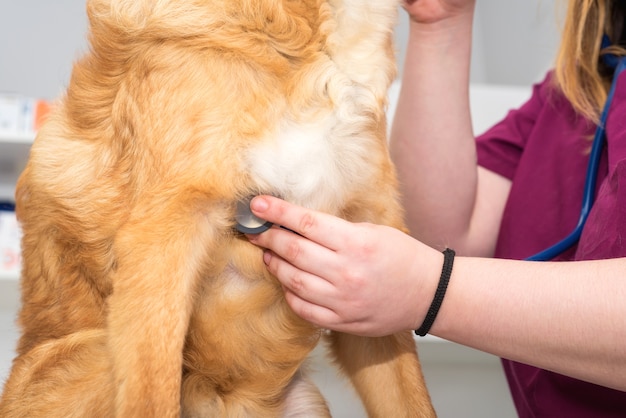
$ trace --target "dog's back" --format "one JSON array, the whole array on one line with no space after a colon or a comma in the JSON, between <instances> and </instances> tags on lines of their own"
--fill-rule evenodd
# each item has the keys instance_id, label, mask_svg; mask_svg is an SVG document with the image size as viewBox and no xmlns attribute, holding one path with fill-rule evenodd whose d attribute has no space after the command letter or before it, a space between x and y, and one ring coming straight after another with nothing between
<instances>
[{"instance_id":1,"label":"dog's back","mask_svg":"<svg viewBox=\"0 0 626 418\"><path fill-rule=\"evenodd\" d=\"M394 75L390 34L398 5L388 1L262 0L124 1L89 0L91 51L75 65L67 94L41 130L18 186L17 210L24 231L21 324L23 331L16 361L0 407L3 416L66 416L67 411L91 411L94 402L114 408L118 416L177 416L182 402L184 416L240 416L327 415L327 409L317 390L299 375L303 361L320 339L320 331L294 315L284 301L279 283L266 272L259 250L234 231L236 202L254 194L267 193L356 221L371 221L403 228L393 169L386 151L384 106L387 88ZM375 340L335 334L331 337L335 357L361 394L370 414L382 416L415 416L420 411L431 412L410 334ZM101 389L103 399L87 402L79 395L84 380ZM32 372L33 364L46 371L44 378ZM43 391L53 394L44 399L36 394Z\"/></svg>"}]
</instances>

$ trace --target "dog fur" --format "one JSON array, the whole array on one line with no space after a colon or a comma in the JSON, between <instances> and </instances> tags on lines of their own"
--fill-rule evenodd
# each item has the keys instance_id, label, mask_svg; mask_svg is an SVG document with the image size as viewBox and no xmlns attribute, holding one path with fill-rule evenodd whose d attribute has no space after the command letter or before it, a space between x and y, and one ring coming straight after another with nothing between
<instances>
[{"instance_id":1,"label":"dog fur","mask_svg":"<svg viewBox=\"0 0 626 418\"><path fill-rule=\"evenodd\" d=\"M279 282L266 271L260 250L234 231L236 201L251 195L270 192L295 203L357 221L368 221L404 228L394 169L387 153L385 109L387 88L395 75L391 35L399 3L390 0L88 0L90 50L75 64L68 89L38 134L16 192L17 214L23 230L22 307L18 318L22 331L10 377L5 385L0 406L1 417L329 417L327 403L306 376L306 358L322 337L327 339L333 358L355 387L371 417L434 417L411 333L407 332L379 339L324 332L294 315L284 300Z\"/></svg>"}]
</instances>

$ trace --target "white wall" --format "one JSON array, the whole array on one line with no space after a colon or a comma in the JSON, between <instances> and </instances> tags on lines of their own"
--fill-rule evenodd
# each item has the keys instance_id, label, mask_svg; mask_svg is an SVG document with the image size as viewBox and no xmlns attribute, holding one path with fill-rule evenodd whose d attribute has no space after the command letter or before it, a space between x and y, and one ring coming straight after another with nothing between
<instances>
[{"instance_id":1,"label":"white wall","mask_svg":"<svg viewBox=\"0 0 626 418\"><path fill-rule=\"evenodd\" d=\"M557 0L477 0L477 9L476 58L481 58L481 67L475 67L474 80L488 83L526 85L539 81L553 64L560 36L562 8L565 2Z\"/></svg>"},{"instance_id":2,"label":"white wall","mask_svg":"<svg viewBox=\"0 0 626 418\"><path fill-rule=\"evenodd\" d=\"M86 49L85 35L87 24L84 0L0 0L0 92L14 92L36 97L51 99L59 95L68 81L72 63L81 51ZM558 0L477 0L477 7L471 80L476 83L527 85L539 80L551 65L557 46L559 27L555 16ZM398 59L402 67L408 27L407 15L401 10L397 33Z\"/></svg>"},{"instance_id":3,"label":"white wall","mask_svg":"<svg viewBox=\"0 0 626 418\"><path fill-rule=\"evenodd\" d=\"M557 0L477 0L473 40L471 79L473 83L485 83L527 86L542 79L546 71L552 66L558 45L560 34L560 18L564 2ZM408 29L408 19L405 12L401 12L395 40L399 49L398 59L401 70Z\"/></svg>"},{"instance_id":4,"label":"white wall","mask_svg":"<svg viewBox=\"0 0 626 418\"><path fill-rule=\"evenodd\" d=\"M0 0L0 92L20 93L28 96L52 99L59 95L68 82L72 64L79 52L86 49L85 35L87 24L84 0Z\"/></svg>"}]
</instances>

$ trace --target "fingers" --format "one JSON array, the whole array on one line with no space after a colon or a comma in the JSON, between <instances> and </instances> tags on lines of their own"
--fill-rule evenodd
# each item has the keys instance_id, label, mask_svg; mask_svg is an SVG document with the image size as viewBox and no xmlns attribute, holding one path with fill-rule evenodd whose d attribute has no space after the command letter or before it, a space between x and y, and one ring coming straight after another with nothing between
<instances>
[{"instance_id":1,"label":"fingers","mask_svg":"<svg viewBox=\"0 0 626 418\"><path fill-rule=\"evenodd\" d=\"M343 241L342 232L348 223L342 219L326 214L303 208L289 203L281 199L270 196L257 196L251 202L251 209L255 215L265 220L289 229L301 235L330 249L337 250Z\"/></svg>"},{"instance_id":2,"label":"fingers","mask_svg":"<svg viewBox=\"0 0 626 418\"><path fill-rule=\"evenodd\" d=\"M334 304L337 299L337 290L331 283L324 279L297 268L269 250L264 255L264 261L270 273L277 277L284 289L286 301L297 315L315 325L326 328L335 329L340 322L340 315L336 312Z\"/></svg>"},{"instance_id":3,"label":"fingers","mask_svg":"<svg viewBox=\"0 0 626 418\"><path fill-rule=\"evenodd\" d=\"M307 238L281 228L274 227L264 233L255 235L249 235L248 239L254 244L273 251L265 254L265 261L271 273L275 275L286 285L298 294L299 288L299 282L303 282L306 277L298 275L299 270L322 281L334 282L334 272L338 271L338 258L335 252ZM277 260L270 261L272 252L276 256ZM292 280L294 283L285 283Z\"/></svg>"},{"instance_id":4,"label":"fingers","mask_svg":"<svg viewBox=\"0 0 626 418\"><path fill-rule=\"evenodd\" d=\"M322 304L313 303L297 294L285 287L284 289L285 295L285 299L295 314L307 321L319 327L331 330L343 332L348 332L360 335L366 335L367 328L361 325L357 322L348 322L342 315L344 315L340 310L336 310ZM305 291L301 293L307 294Z\"/></svg>"},{"instance_id":5,"label":"fingers","mask_svg":"<svg viewBox=\"0 0 626 418\"><path fill-rule=\"evenodd\" d=\"M264 255L264 261L267 266L269 272L278 278L284 288L300 298L314 304L324 305L333 300L336 296L336 290L333 284L327 280L300 268L296 267L279 256L267 250Z\"/></svg>"},{"instance_id":6,"label":"fingers","mask_svg":"<svg viewBox=\"0 0 626 418\"><path fill-rule=\"evenodd\" d=\"M295 314L307 321L321 328L358 335L375 337L388 334L384 332L372 332L367 322L357 321L348 321L343 317L341 312L338 312L324 306L315 304L301 298L287 289L285 289L285 299Z\"/></svg>"}]
</instances>

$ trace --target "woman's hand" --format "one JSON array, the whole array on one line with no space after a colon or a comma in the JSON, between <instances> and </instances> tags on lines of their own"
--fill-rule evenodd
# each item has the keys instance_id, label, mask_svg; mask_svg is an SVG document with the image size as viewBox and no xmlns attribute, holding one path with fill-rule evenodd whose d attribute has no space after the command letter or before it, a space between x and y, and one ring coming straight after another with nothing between
<instances>
[{"instance_id":1,"label":"woman's hand","mask_svg":"<svg viewBox=\"0 0 626 418\"><path fill-rule=\"evenodd\" d=\"M321 327L366 336L380 336L419 327L434 293L443 258L441 253L424 245L398 230L388 227L364 223L356 224L325 214L298 207L273 197L261 196L252 200L251 207L255 215L291 230L275 227L261 234L247 236L252 243L270 249L264 253L264 260L270 272L277 277L285 289L287 301L296 314Z\"/></svg>"},{"instance_id":2,"label":"woman's hand","mask_svg":"<svg viewBox=\"0 0 626 418\"><path fill-rule=\"evenodd\" d=\"M404 0L404 7L413 21L420 23L434 23L461 14L474 11L475 0Z\"/></svg>"}]
</instances>

